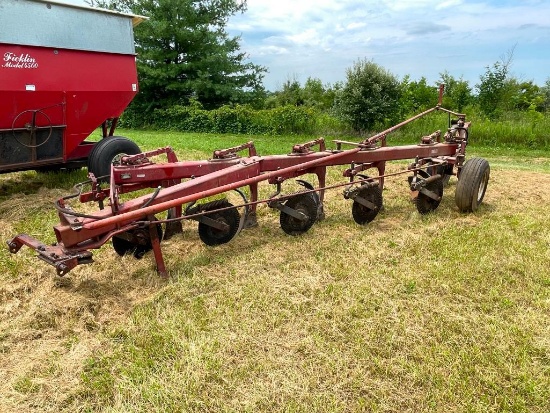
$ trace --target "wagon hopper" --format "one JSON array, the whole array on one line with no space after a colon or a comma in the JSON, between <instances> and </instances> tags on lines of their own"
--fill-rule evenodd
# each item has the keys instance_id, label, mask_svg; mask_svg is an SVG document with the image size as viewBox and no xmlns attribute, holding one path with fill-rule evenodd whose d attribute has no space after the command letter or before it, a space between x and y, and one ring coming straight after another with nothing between
<instances>
[{"instance_id":1,"label":"wagon hopper","mask_svg":"<svg viewBox=\"0 0 550 413\"><path fill-rule=\"evenodd\" d=\"M112 159L119 153L134 154L140 152L136 144L124 138L100 140L99 144L85 140L101 125L104 139L114 134L118 118L138 91L133 32L133 27L143 21L143 17L49 1L29 0L1 0L0 5L0 173L25 169L51 170L85 166L89 157L90 169L99 174L108 173Z\"/></svg>"}]
</instances>

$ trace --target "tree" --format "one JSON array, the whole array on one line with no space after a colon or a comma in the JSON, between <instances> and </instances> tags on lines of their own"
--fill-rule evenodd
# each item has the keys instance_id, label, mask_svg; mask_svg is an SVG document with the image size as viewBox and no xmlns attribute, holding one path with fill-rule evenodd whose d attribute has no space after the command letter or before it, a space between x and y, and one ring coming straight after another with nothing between
<instances>
[{"instance_id":1,"label":"tree","mask_svg":"<svg viewBox=\"0 0 550 413\"><path fill-rule=\"evenodd\" d=\"M472 91L468 82L462 79L464 78L456 79L446 71L440 74L440 78L439 83L445 84L445 91L443 101L443 106L461 113L467 105L471 104L473 100Z\"/></svg>"},{"instance_id":2,"label":"tree","mask_svg":"<svg viewBox=\"0 0 550 413\"><path fill-rule=\"evenodd\" d=\"M283 85L281 90L275 92L276 99L278 106L284 106L288 105L295 106L302 106L304 102L303 97L303 91L299 81L295 78L291 79L287 79Z\"/></svg>"},{"instance_id":3,"label":"tree","mask_svg":"<svg viewBox=\"0 0 550 413\"><path fill-rule=\"evenodd\" d=\"M543 106L543 110L545 111L549 111L550 109L550 78L548 78L545 83L545 84L542 88L542 92L544 100Z\"/></svg>"},{"instance_id":4,"label":"tree","mask_svg":"<svg viewBox=\"0 0 550 413\"><path fill-rule=\"evenodd\" d=\"M432 86L428 86L426 78L422 77L419 81L411 81L409 76L405 76L401 83L401 95L400 102L402 115L407 116L427 109L436 105L437 88Z\"/></svg>"},{"instance_id":5,"label":"tree","mask_svg":"<svg viewBox=\"0 0 550 413\"><path fill-rule=\"evenodd\" d=\"M246 1L224 0L113 0L105 2L95 1L98 5L149 17L149 19L135 28L135 35L138 71L140 80L140 93L132 104L141 112L160 107L168 107L175 104L188 104L190 100L196 100L206 108L215 108L225 104L236 103L253 103L259 100L263 101L265 93L262 83L265 68L246 61L249 56L240 50L239 37L231 37L226 33L225 28L228 18L237 13L243 13L246 9Z\"/></svg>"},{"instance_id":6,"label":"tree","mask_svg":"<svg viewBox=\"0 0 550 413\"><path fill-rule=\"evenodd\" d=\"M509 97L509 89L510 83L508 77L510 68L513 58L513 50L508 52L507 56L496 62L491 67L487 65L485 74L480 76L480 83L476 85L478 96L478 103L481 111L491 118L496 118L504 110L507 103L507 97Z\"/></svg>"},{"instance_id":7,"label":"tree","mask_svg":"<svg viewBox=\"0 0 550 413\"><path fill-rule=\"evenodd\" d=\"M363 131L372 130L374 126L391 121L395 121L399 114L399 102L401 91L398 79L382 67L371 61L359 60L352 68L346 69L347 80L337 99L338 112L342 119L347 122L356 130Z\"/></svg>"},{"instance_id":8,"label":"tree","mask_svg":"<svg viewBox=\"0 0 550 413\"><path fill-rule=\"evenodd\" d=\"M315 108L322 111L329 111L333 108L336 94L341 87L340 81L333 85L329 83L324 85L320 79L316 78L308 77L303 89L304 105Z\"/></svg>"},{"instance_id":9,"label":"tree","mask_svg":"<svg viewBox=\"0 0 550 413\"><path fill-rule=\"evenodd\" d=\"M522 111L534 110L532 111L543 112L545 109L545 91L532 81L524 81L520 82L513 78L510 82L514 93L512 101L513 108Z\"/></svg>"}]
</instances>

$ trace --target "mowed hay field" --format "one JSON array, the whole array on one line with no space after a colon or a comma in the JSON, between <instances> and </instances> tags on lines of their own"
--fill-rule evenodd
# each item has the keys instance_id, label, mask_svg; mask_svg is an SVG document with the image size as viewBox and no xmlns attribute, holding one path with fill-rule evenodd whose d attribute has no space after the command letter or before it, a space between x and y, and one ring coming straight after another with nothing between
<instances>
[{"instance_id":1,"label":"mowed hay field","mask_svg":"<svg viewBox=\"0 0 550 413\"><path fill-rule=\"evenodd\" d=\"M151 252L141 260L117 256L109 244L94 253L96 263L76 268L66 278L56 278L54 269L35 258L26 247L13 256L4 247L0 252L0 412L220 412L550 412L550 158L509 158L490 156L491 177L484 202L475 214L459 214L454 201L456 179L452 178L438 210L421 217L410 202L405 175L385 182L384 209L372 223L359 227L351 217L351 202L343 199L340 189L328 191L325 205L326 219L298 238L286 235L279 227L279 214L263 206L258 209L259 226L240 233L231 243L218 247L207 247L199 241L195 222L184 223L184 232L161 244L171 276L167 281L157 276ZM27 173L0 175L0 237L5 240L22 231L53 243L52 225L58 222L51 203L70 189L72 183L85 180L85 170L68 176ZM341 181L341 168L330 169L330 183ZM392 164L389 172L404 168L405 164ZM263 187L264 196L272 192L272 187Z\"/></svg>"}]
</instances>

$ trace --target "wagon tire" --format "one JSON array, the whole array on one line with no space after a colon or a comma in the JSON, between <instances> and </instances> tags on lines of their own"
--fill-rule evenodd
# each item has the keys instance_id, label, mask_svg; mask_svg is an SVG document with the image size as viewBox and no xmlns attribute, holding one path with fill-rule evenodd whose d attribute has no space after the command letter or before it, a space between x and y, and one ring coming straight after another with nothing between
<instances>
[{"instance_id":1,"label":"wagon tire","mask_svg":"<svg viewBox=\"0 0 550 413\"><path fill-rule=\"evenodd\" d=\"M119 163L119 158L124 155L134 155L142 152L141 151L137 144L127 138L119 136L114 136L105 138L98 142L92 150L88 158L88 171L93 173L97 178L109 176L111 171L111 165Z\"/></svg>"},{"instance_id":2,"label":"wagon tire","mask_svg":"<svg viewBox=\"0 0 550 413\"><path fill-rule=\"evenodd\" d=\"M461 169L459 179L456 187L455 200L457 206L461 212L475 212L482 202L486 192L490 174L490 167L488 161L483 158L472 158L466 162Z\"/></svg>"}]
</instances>

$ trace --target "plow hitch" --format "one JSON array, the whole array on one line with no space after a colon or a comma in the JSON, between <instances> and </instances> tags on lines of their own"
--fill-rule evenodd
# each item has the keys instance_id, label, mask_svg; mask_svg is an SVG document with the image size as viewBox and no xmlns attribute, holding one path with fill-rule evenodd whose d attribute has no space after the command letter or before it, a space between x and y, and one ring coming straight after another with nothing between
<instances>
[{"instance_id":1,"label":"plow hitch","mask_svg":"<svg viewBox=\"0 0 550 413\"><path fill-rule=\"evenodd\" d=\"M51 246L45 245L39 241L25 234L21 234L8 241L8 246L11 253L17 253L24 244L38 252L38 258L55 267L58 276L63 276L78 265L83 264L89 264L93 262L92 253L88 251L78 252L74 252L66 251L62 246L56 245Z\"/></svg>"}]
</instances>

